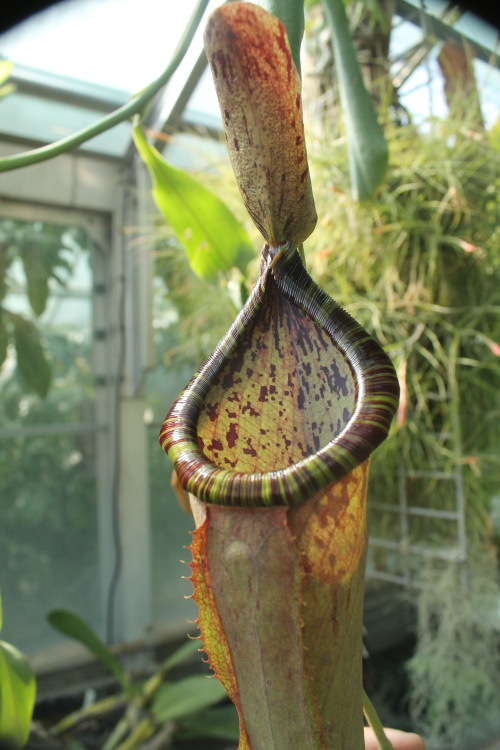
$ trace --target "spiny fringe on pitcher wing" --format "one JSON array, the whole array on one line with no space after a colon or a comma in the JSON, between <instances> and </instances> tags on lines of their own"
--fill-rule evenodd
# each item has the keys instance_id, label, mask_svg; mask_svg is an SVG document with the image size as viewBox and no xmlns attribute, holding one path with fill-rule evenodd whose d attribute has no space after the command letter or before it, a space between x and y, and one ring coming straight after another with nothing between
<instances>
[{"instance_id":1,"label":"spiny fringe on pitcher wing","mask_svg":"<svg viewBox=\"0 0 500 750\"><path fill-rule=\"evenodd\" d=\"M331 482L335 482L367 458L386 437L398 402L399 386L392 363L376 341L347 313L314 282L303 267L297 252L287 247L279 253L265 245L261 274L245 306L227 333L205 364L190 382L170 411L160 432L160 442L173 462L182 486L202 500L222 505L253 506L297 505ZM279 291L326 332L346 359L353 374L357 390L355 407L349 420L339 435L314 454L286 468L264 473L246 473L221 468L208 460L198 444L197 433L198 419L211 384L234 350L239 339L257 315L266 294L266 283L271 274Z\"/></svg>"}]
</instances>

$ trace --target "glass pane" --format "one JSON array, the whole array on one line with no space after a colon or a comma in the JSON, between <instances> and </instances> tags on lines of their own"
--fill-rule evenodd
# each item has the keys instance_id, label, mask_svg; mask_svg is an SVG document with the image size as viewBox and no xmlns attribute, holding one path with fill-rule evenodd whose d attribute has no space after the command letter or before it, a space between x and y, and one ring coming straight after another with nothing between
<instances>
[{"instance_id":1,"label":"glass pane","mask_svg":"<svg viewBox=\"0 0 500 750\"><path fill-rule=\"evenodd\" d=\"M0 584L2 588L4 615L3 637L22 648L41 665L50 655L44 650L61 639L45 622L45 615L51 608L61 607L79 610L96 627L100 627L97 549L94 389L91 362L92 324L92 278L88 236L81 228L42 222L27 222L2 219L0 223L0 298L2 333L8 341L0 376L0 487ZM37 392L45 359L51 368L51 381L46 396ZM20 338L17 334L20 319L27 335Z\"/></svg>"},{"instance_id":2,"label":"glass pane","mask_svg":"<svg viewBox=\"0 0 500 750\"><path fill-rule=\"evenodd\" d=\"M52 608L61 607L79 611L99 626L96 606L101 602L96 584L98 577L95 476L92 434L78 434L2 440L0 446L0 481L2 486L0 542L1 578L4 613L3 637L44 662L43 650L61 639L45 624L45 615Z\"/></svg>"},{"instance_id":3,"label":"glass pane","mask_svg":"<svg viewBox=\"0 0 500 750\"><path fill-rule=\"evenodd\" d=\"M83 106L76 106L73 102L52 100L28 93L16 92L2 99L2 133L17 139L24 138L49 143L70 135L100 120L103 115L102 111ZM83 143L81 149L96 153L122 157L130 143L130 127L128 123L122 123Z\"/></svg>"},{"instance_id":4,"label":"glass pane","mask_svg":"<svg viewBox=\"0 0 500 750\"><path fill-rule=\"evenodd\" d=\"M196 619L196 608L193 602L184 597L192 595L192 585L182 578L190 576L190 568L180 560L190 563L191 553L185 547L191 543L190 531L194 529L193 519L189 513L182 509L171 486L172 466L159 444L158 437L161 423L167 411L189 379L195 368L188 365L167 369L160 364L150 375L148 381L148 415L151 423L149 428L150 436L149 462L150 470L152 540L153 550L153 602L155 627L162 636L168 633L193 632L193 626L186 621ZM168 334L157 332L157 346L168 348Z\"/></svg>"},{"instance_id":5,"label":"glass pane","mask_svg":"<svg viewBox=\"0 0 500 750\"><path fill-rule=\"evenodd\" d=\"M172 470L170 462L158 443L158 430L156 425L150 429L150 468L153 577L153 613L156 632L163 637L173 634L192 632L194 628L187 620L194 620L197 615L196 608L193 602L185 597L190 596L193 590L190 582L183 579L190 576L190 568L180 560L190 562L192 553L186 548L191 542L191 532L194 528L192 516L181 508L175 494L170 485Z\"/></svg>"}]
</instances>

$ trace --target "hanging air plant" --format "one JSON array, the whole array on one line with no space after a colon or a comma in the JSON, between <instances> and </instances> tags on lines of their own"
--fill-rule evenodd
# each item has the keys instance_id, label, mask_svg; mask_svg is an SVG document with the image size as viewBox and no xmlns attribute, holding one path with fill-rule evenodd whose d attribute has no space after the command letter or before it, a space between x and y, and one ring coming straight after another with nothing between
<instances>
[{"instance_id":1,"label":"hanging air plant","mask_svg":"<svg viewBox=\"0 0 500 750\"><path fill-rule=\"evenodd\" d=\"M272 15L249 3L233 3L219 8L210 17L204 39L218 94L232 163L247 210L265 239L259 277L244 308L220 344L174 404L162 428L161 443L170 455L182 486L190 492L197 527L192 544L192 578L202 640L211 665L238 709L240 720L240 750L363 750L361 650L363 590L366 543L365 506L369 455L386 436L397 405L398 387L394 369L380 346L308 276L296 248L311 234L316 221L303 132L299 77L294 66L283 25Z\"/></svg>"}]
</instances>

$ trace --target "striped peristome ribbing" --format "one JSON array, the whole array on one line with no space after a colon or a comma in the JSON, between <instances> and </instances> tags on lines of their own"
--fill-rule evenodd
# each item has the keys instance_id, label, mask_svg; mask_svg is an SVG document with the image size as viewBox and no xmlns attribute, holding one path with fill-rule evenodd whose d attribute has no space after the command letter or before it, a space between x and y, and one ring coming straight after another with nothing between
<instances>
[{"instance_id":1,"label":"striped peristome ribbing","mask_svg":"<svg viewBox=\"0 0 500 750\"><path fill-rule=\"evenodd\" d=\"M203 501L230 506L293 506L305 501L322 488L340 479L365 460L386 437L398 403L399 386L393 365L378 343L346 312L313 281L306 271L296 250L287 245L277 250L264 245L260 276L247 302L230 329L203 366L188 384L169 412L160 433L160 443L172 460L182 486ZM340 432L315 452L288 466L269 471L249 472L223 467L206 456L199 442L198 421L211 386L235 350L239 341L255 320L269 293L282 294L305 316L314 321L331 340L348 365L354 379L355 397L353 410Z\"/></svg>"}]
</instances>

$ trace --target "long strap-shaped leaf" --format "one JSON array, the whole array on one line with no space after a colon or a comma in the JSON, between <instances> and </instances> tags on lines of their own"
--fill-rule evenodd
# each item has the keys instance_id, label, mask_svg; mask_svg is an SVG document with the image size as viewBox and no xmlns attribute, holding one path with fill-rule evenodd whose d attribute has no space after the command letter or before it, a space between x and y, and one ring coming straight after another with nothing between
<instances>
[{"instance_id":1,"label":"long strap-shaped leaf","mask_svg":"<svg viewBox=\"0 0 500 750\"><path fill-rule=\"evenodd\" d=\"M351 37L343 0L324 0L326 11L332 34L332 40L335 59L335 68L338 78L341 100L345 121L352 189L355 199L368 200L373 198L385 175L388 159L388 147L381 127L378 121L374 104L364 84Z\"/></svg>"},{"instance_id":2,"label":"long strap-shaped leaf","mask_svg":"<svg viewBox=\"0 0 500 750\"><path fill-rule=\"evenodd\" d=\"M161 431L160 441L172 460L182 485L202 500L223 505L250 506L297 505L313 495L316 491L341 478L368 457L386 436L397 405L398 385L394 367L377 342L312 280L302 265L297 252L287 247L276 253L265 245L260 277L240 315L200 371L196 374L171 409Z\"/></svg>"}]
</instances>

